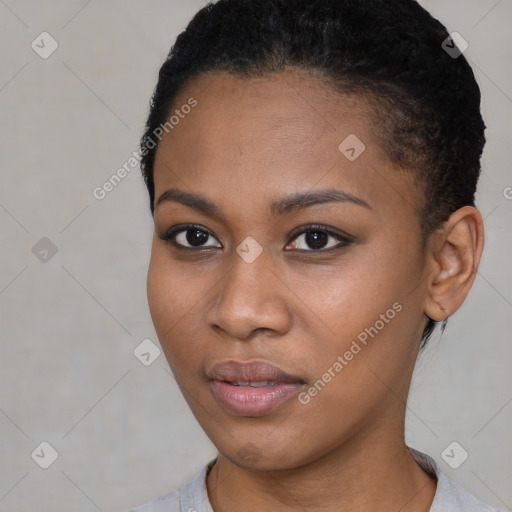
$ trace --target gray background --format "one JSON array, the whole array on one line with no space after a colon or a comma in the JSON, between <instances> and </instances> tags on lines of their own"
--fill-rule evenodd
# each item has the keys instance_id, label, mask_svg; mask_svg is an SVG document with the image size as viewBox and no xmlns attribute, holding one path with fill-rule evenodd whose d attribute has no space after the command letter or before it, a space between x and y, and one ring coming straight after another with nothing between
<instances>
[{"instance_id":1,"label":"gray background","mask_svg":"<svg viewBox=\"0 0 512 512\"><path fill-rule=\"evenodd\" d=\"M0 139L1 162L0 183L0 323L3 340L0 349L0 511L123 511L182 484L216 453L193 418L179 392L162 355L146 367L132 353L143 339L156 341L146 301L145 283L152 229L146 193L137 167L101 201L93 197L93 189L103 184L137 150L157 72L175 38L203 2L199 0L103 1L28 1L0 0L0 108L2 115ZM470 44L465 54L472 64L483 92L483 110L489 131L477 204L485 217L486 249L473 291L461 310L453 316L441 341L437 334L418 364L408 409L407 440L411 445L436 457L447 474L481 499L508 511L512 508L511 466L512 383L510 339L512 291L511 250L512 176L510 172L512 91L510 22L512 15L512 0L429 0L421 3L452 30L460 33ZM51 56L43 60L30 46L42 31L48 31L60 46ZM41 469L30 455L45 440L60 454L48 469ZM458 469L452 469L440 455L455 440L470 454ZM31 250L42 237L50 238L58 251L44 263ZM36 461L50 457L43 449Z\"/></svg>"}]
</instances>

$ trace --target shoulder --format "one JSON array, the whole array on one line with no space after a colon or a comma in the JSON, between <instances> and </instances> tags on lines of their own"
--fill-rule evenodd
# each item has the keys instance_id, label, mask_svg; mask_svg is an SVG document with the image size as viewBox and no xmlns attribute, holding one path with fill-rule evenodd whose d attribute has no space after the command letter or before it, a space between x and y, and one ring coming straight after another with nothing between
<instances>
[{"instance_id":1,"label":"shoulder","mask_svg":"<svg viewBox=\"0 0 512 512\"><path fill-rule=\"evenodd\" d=\"M447 477L433 458L410 447L409 450L415 459L422 468L429 473L436 476L437 480L437 487L433 502L429 512L503 512L493 507L484 503L479 500L465 489Z\"/></svg>"},{"instance_id":2,"label":"shoulder","mask_svg":"<svg viewBox=\"0 0 512 512\"><path fill-rule=\"evenodd\" d=\"M469 512L501 512L496 508L484 503L479 500L465 489L453 481L449 479L442 473L438 479L438 485L441 490L437 504L435 499L430 512L458 511ZM437 492L435 497L438 498Z\"/></svg>"},{"instance_id":3,"label":"shoulder","mask_svg":"<svg viewBox=\"0 0 512 512\"><path fill-rule=\"evenodd\" d=\"M213 512L208 498L206 486L206 477L209 471L216 461L214 459L201 468L194 478L184 485L178 490L174 490L158 497L149 502L132 509L127 512Z\"/></svg>"},{"instance_id":4,"label":"shoulder","mask_svg":"<svg viewBox=\"0 0 512 512\"><path fill-rule=\"evenodd\" d=\"M445 475L432 457L409 447L410 452L421 467L430 474L435 475L437 482L436 492L429 512L503 512L498 509L482 502ZM194 478L178 490L169 492L145 504L130 510L129 512L213 512L208 497L206 487L206 476L215 462L215 459L201 468Z\"/></svg>"},{"instance_id":5,"label":"shoulder","mask_svg":"<svg viewBox=\"0 0 512 512\"><path fill-rule=\"evenodd\" d=\"M180 512L180 492L175 490L167 493L149 502L129 510L128 512Z\"/></svg>"}]
</instances>

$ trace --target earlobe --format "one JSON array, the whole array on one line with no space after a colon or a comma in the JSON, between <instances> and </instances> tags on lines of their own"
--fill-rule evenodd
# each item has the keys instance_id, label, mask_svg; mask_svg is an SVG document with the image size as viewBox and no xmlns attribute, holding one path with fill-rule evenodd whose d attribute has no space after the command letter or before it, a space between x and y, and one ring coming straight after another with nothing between
<instances>
[{"instance_id":1,"label":"earlobe","mask_svg":"<svg viewBox=\"0 0 512 512\"><path fill-rule=\"evenodd\" d=\"M428 288L425 303L424 312L427 316L436 321L443 321L460 308L470 290L476 276L483 248L484 236L482 218L480 213L475 207L467 206L454 212L441 228L434 233L428 256L431 264L431 269L428 280Z\"/></svg>"}]
</instances>

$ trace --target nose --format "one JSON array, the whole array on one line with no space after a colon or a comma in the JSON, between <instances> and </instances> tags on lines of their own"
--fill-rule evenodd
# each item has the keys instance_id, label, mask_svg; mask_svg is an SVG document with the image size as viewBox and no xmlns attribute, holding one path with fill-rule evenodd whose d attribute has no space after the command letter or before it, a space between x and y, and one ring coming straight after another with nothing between
<instances>
[{"instance_id":1,"label":"nose","mask_svg":"<svg viewBox=\"0 0 512 512\"><path fill-rule=\"evenodd\" d=\"M223 336L244 340L248 340L254 336L256 332L264 331L268 335L284 335L290 330L292 322L289 306L290 291L279 277L279 270L271 263L272 258L266 255L264 251L254 262L248 263L235 252L231 269L223 278L219 286L217 299L207 315L207 319L210 326Z\"/></svg>"}]
</instances>

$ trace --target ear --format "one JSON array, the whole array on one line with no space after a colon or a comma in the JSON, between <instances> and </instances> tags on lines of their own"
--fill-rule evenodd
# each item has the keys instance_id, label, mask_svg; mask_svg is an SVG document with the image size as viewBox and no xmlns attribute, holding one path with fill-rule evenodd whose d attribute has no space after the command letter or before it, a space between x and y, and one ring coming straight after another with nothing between
<instances>
[{"instance_id":1,"label":"ear","mask_svg":"<svg viewBox=\"0 0 512 512\"><path fill-rule=\"evenodd\" d=\"M454 212L441 228L431 235L427 257L430 261L430 269L428 281L428 292L425 299L424 312L430 318L436 321L443 321L460 308L470 290L476 276L484 244L484 238L483 219L478 209L470 206L466 206Z\"/></svg>"}]
</instances>

